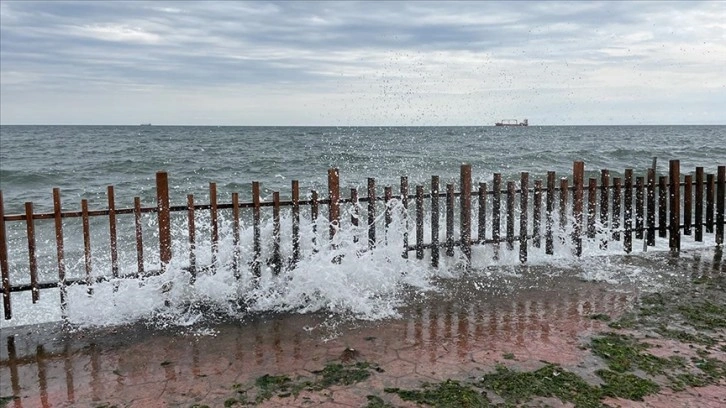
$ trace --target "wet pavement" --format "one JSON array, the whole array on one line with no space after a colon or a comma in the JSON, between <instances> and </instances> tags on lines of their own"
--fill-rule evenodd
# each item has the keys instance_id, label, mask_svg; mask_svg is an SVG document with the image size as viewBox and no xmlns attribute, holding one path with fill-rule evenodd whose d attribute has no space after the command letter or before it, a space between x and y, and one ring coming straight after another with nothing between
<instances>
[{"instance_id":1,"label":"wet pavement","mask_svg":"<svg viewBox=\"0 0 726 408\"><path fill-rule=\"evenodd\" d=\"M447 283L451 288L432 294L412 296L399 319L371 322L341 320L324 314L259 316L244 322L222 322L186 328L148 328L141 324L129 327L68 332L55 325L4 329L0 341L0 397L17 397L7 400L7 407L190 407L197 404L219 407L235 394L235 385L251 384L265 374L309 377L331 362L369 361L382 369L362 382L347 386L336 385L317 392L303 391L299 396L268 399L262 406L321 406L366 407L368 395L382 395L384 387L417 388L424 382L473 378L490 371L499 363L525 370L538 369L544 360L585 376L597 362L582 345L589 336L607 329L607 322L592 317L603 315L615 318L631 308L639 293L638 285L617 285L581 280L573 276L543 277L535 267L524 272L535 275L532 284L519 284L515 290L497 291L477 284L485 278L463 279ZM722 383L670 395L666 392L647 398L645 402L606 400L612 406L726 406L726 384ZM417 406L394 397L385 396L397 406ZM537 402L557 406L562 403L548 398ZM708 261L704 268L723 267Z\"/></svg>"}]
</instances>

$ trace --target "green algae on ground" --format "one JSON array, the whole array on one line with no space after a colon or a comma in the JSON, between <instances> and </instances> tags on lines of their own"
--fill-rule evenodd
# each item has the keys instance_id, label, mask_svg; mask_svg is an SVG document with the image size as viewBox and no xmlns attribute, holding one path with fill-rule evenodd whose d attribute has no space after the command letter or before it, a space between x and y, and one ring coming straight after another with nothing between
<instances>
[{"instance_id":1,"label":"green algae on ground","mask_svg":"<svg viewBox=\"0 0 726 408\"><path fill-rule=\"evenodd\" d=\"M323 369L312 373L315 377L301 377L293 379L285 375L271 375L267 374L259 377L255 380L254 385L246 389L240 384L235 384L231 387L238 394L234 397L227 399L224 404L226 408L238 405L256 405L274 397L285 398L299 395L303 390L312 391L319 391L335 385L351 385L365 380L370 377L372 371L383 372L378 366L367 362L357 362L351 365L336 363L327 364Z\"/></svg>"},{"instance_id":2,"label":"green algae on ground","mask_svg":"<svg viewBox=\"0 0 726 408\"><path fill-rule=\"evenodd\" d=\"M709 329L722 328L726 327L726 307L715 304L708 300L704 300L693 303L678 306L678 310L688 323L697 329Z\"/></svg>"},{"instance_id":3,"label":"green algae on ground","mask_svg":"<svg viewBox=\"0 0 726 408\"><path fill-rule=\"evenodd\" d=\"M651 329L665 338L676 340L681 342L696 343L708 346L713 346L721 342L723 338L714 337L719 329L726 329L726 275L718 274L714 275L700 275L693 278L689 283L675 282L670 289L641 296L637 309L623 315L616 321L610 323L609 327L616 329Z\"/></svg>"},{"instance_id":4,"label":"green algae on ground","mask_svg":"<svg viewBox=\"0 0 726 408\"><path fill-rule=\"evenodd\" d=\"M712 346L716 344L717 340L702 333L692 333L684 330L670 329L664 324L660 324L654 331L665 338L676 340L682 343L694 343L707 346Z\"/></svg>"},{"instance_id":5,"label":"green algae on ground","mask_svg":"<svg viewBox=\"0 0 726 408\"><path fill-rule=\"evenodd\" d=\"M660 386L651 380L641 378L631 373L625 373L608 370L599 370L595 373L606 382L602 385L602 392L604 396L619 397L635 401L642 401L643 397L660 391Z\"/></svg>"},{"instance_id":6,"label":"green algae on ground","mask_svg":"<svg viewBox=\"0 0 726 408\"><path fill-rule=\"evenodd\" d=\"M702 371L708 378L714 382L726 377L726 362L713 358L697 358L693 357L692 360L696 367Z\"/></svg>"},{"instance_id":7,"label":"green algae on ground","mask_svg":"<svg viewBox=\"0 0 726 408\"><path fill-rule=\"evenodd\" d=\"M470 385L461 383L454 380L447 380L437 384L424 383L420 389L416 390L403 390L396 388L387 388L383 390L388 393L395 393L403 400L442 408L469 407L486 407L490 406L490 402L485 393L475 389Z\"/></svg>"},{"instance_id":8,"label":"green algae on ground","mask_svg":"<svg viewBox=\"0 0 726 408\"><path fill-rule=\"evenodd\" d=\"M610 322L607 326L613 329L629 329L634 328L638 321L636 313L632 312L629 312L622 315L618 320Z\"/></svg>"},{"instance_id":9,"label":"green algae on ground","mask_svg":"<svg viewBox=\"0 0 726 408\"><path fill-rule=\"evenodd\" d=\"M702 275L685 284L674 284L671 289L642 296L638 306L635 310L624 315L617 321L608 325L613 329L633 329L654 333L665 339L669 339L680 343L695 351L699 358L693 358L689 361L682 357L674 356L668 358L656 357L646 352L648 345L637 341L634 337L611 333L605 333L592 341L593 353L604 359L612 371L623 373L630 371L641 370L651 376L650 380L656 380L662 375L668 381L659 380L661 385L665 385L675 391L681 391L688 387L699 387L717 383L726 376L726 363L720 360L708 357L715 346L721 352L726 351L723 330L726 326L726 277L722 275Z\"/></svg>"},{"instance_id":10,"label":"green algae on ground","mask_svg":"<svg viewBox=\"0 0 726 408\"><path fill-rule=\"evenodd\" d=\"M377 396L373 395L369 395L367 396L368 404L363 408L396 408L392 405L387 403L381 398Z\"/></svg>"},{"instance_id":11,"label":"green algae on ground","mask_svg":"<svg viewBox=\"0 0 726 408\"><path fill-rule=\"evenodd\" d=\"M674 391L682 391L689 387L701 387L709 385L711 383L708 379L704 374L696 374L688 372L686 373L670 374L666 374L666 376L669 381L669 387Z\"/></svg>"},{"instance_id":12,"label":"green algae on ground","mask_svg":"<svg viewBox=\"0 0 726 408\"><path fill-rule=\"evenodd\" d=\"M580 377L553 364L548 364L539 369L531 372L518 372L502 366L498 366L495 372L483 376L476 386L491 390L503 398L507 404L516 404L525 403L536 397L555 397L564 402L571 402L577 407L601 407L600 399L602 395L600 388L589 384Z\"/></svg>"},{"instance_id":13,"label":"green algae on ground","mask_svg":"<svg viewBox=\"0 0 726 408\"><path fill-rule=\"evenodd\" d=\"M721 379L726 377L726 362L713 358L706 357L710 352L696 348L696 352L701 358L691 358L692 365L682 356L672 356L668 358L654 356L644 351L650 346L637 341L634 337L610 333L605 333L591 341L593 354L603 358L608 365L609 370L601 370L596 373L606 382L603 386L609 396L619 396L630 399L638 400L649 393L658 392L651 379L638 377L629 373L640 370L654 378L661 375L668 380L665 384L674 391L681 391L688 387L700 387L716 383ZM628 378L620 378L614 374L622 375L627 373ZM643 391L642 397L637 396ZM629 390L630 385L635 389Z\"/></svg>"},{"instance_id":14,"label":"green algae on ground","mask_svg":"<svg viewBox=\"0 0 726 408\"><path fill-rule=\"evenodd\" d=\"M604 333L602 336L595 338L591 341L592 350L593 354L602 358L607 362L611 370L618 372L622 372L631 371L635 369L640 369L651 375L655 375L664 373L666 369L679 367L683 367L683 362L678 359L668 359L654 356L644 352L649 346L643 343L639 342L633 337L614 333Z\"/></svg>"},{"instance_id":15,"label":"green algae on ground","mask_svg":"<svg viewBox=\"0 0 726 408\"><path fill-rule=\"evenodd\" d=\"M611 317L607 314L602 313L599 313L595 314L589 315L589 318L593 320L605 321L606 322L611 320Z\"/></svg>"},{"instance_id":16,"label":"green algae on ground","mask_svg":"<svg viewBox=\"0 0 726 408\"><path fill-rule=\"evenodd\" d=\"M275 394L282 395L289 393L294 385L295 385L289 377L284 375L278 376L266 375L256 378L255 383L258 390L256 398L257 403L270 398Z\"/></svg>"},{"instance_id":17,"label":"green algae on ground","mask_svg":"<svg viewBox=\"0 0 726 408\"><path fill-rule=\"evenodd\" d=\"M366 362L358 362L351 366L347 366L342 364L327 364L322 370L313 372L323 377L309 385L310 389L317 390L329 387L333 385L351 385L366 380L371 374L371 370L380 371L379 367Z\"/></svg>"},{"instance_id":18,"label":"green algae on ground","mask_svg":"<svg viewBox=\"0 0 726 408\"><path fill-rule=\"evenodd\" d=\"M0 408L3 408L7 406L10 402L15 400L19 398L14 396L10 396L8 397L0 397Z\"/></svg>"}]
</instances>

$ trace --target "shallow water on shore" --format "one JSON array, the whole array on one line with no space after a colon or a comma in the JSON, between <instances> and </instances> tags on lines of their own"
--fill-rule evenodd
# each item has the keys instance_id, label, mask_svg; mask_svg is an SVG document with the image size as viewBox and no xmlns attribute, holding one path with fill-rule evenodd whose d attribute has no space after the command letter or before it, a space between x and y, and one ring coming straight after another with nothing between
<instances>
[{"instance_id":1,"label":"shallow water on shore","mask_svg":"<svg viewBox=\"0 0 726 408\"><path fill-rule=\"evenodd\" d=\"M207 321L185 327L160 328L139 323L122 327L68 330L56 324L4 329L0 345L0 396L16 396L10 407L62 406L108 403L185 404L225 400L235 384L245 384L264 374L309 375L331 361L367 361L379 363L384 370L369 387L415 387L422 382L465 377L512 357L520 367L534 366L540 360L572 367L581 362L585 353L580 345L586 336L606 328L606 324L632 308L641 293L691 284L692 278L726 273L721 250L702 250L673 255L665 253L650 254L646 257L623 257L607 261L614 267L645 267L648 278L619 284L581 279L583 265L564 269L553 266L512 266L502 273L487 275L486 271L440 281L435 292L408 291L399 317L376 321L359 321L325 313L260 313L239 321Z\"/></svg>"}]
</instances>

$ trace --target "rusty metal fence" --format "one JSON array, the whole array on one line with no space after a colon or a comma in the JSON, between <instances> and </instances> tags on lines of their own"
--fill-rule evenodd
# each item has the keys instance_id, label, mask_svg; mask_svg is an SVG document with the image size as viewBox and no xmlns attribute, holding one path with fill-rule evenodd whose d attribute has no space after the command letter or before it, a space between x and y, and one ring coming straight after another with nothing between
<instances>
[{"instance_id":1,"label":"rusty metal fence","mask_svg":"<svg viewBox=\"0 0 726 408\"><path fill-rule=\"evenodd\" d=\"M609 241L621 241L625 253L633 252L633 239L640 239L648 246L655 246L656 237L667 238L670 251L681 251L681 235L693 235L693 241L703 242L705 234L713 234L717 247L724 243L724 199L726 184L726 166L718 165L717 174L704 174L704 167L696 167L694 174L681 177L680 160L670 160L668 176L657 177L655 168L648 169L643 176L635 176L633 169L626 169L622 177L611 177L609 170L600 170L599 176L586 181L584 162L576 161L571 176L559 178L554 171L547 172L545 180L536 179L531 185L529 173L522 172L518 181L504 181L500 173L494 173L490 186L486 181L473 186L471 165L461 165L458 191L454 182L442 186L440 177L432 176L429 188L418 184L409 192L408 177L401 177L399 193L394 197L392 186L385 186L381 197L374 178L367 179L367 196L360 197L357 189L352 188L347 199L342 196L338 169L328 169L328 197L321 197L317 191L311 191L308 199L301 199L299 181L292 180L290 199L281 200L279 192L273 192L271 201L260 200L260 182L252 182L252 202L240 202L238 193L232 193L230 203L219 203L215 182L209 185L209 204L196 203L193 195L187 195L186 205L170 205L168 175L163 172L156 173L156 206L144 207L136 196L133 208L116 208L113 185L107 188L108 207L91 211L87 200L81 200L81 211L63 211L59 188L53 189L53 212L35 213L32 202L26 202L23 214L6 214L0 190L0 255L4 316L6 320L12 318L11 292L30 291L33 303L38 302L42 289L59 288L61 309L67 306L67 286L76 284L91 285L101 280L142 277L163 273L171 260L174 239L171 218L172 212L187 216L185 236L188 260L185 268L191 275L192 284L197 273L216 273L220 237L220 211L230 211L233 251L230 267L237 279L246 267L254 277L260 277L265 264L276 274L285 268L292 270L302 257L300 228L301 208L306 207L314 230L322 208L327 210L328 236L332 239L344 223L357 227L366 222L368 249L373 250L376 245L400 245L404 259L412 252L421 261L429 250L432 267L439 267L441 254L452 258L457 247L466 263L471 261L473 245L492 245L495 259L501 250L513 251L517 244L519 262L527 263L528 247L545 248L545 254L553 254L555 242L566 231L574 255L581 256L584 239L599 239L600 248L606 248ZM27 242L27 267L29 282L13 284L8 257L9 245L6 226L10 223L24 223ZM57 279L39 280L35 224L43 220L53 220ZM66 277L65 247L66 237L62 221L68 218L81 218L85 277ZM92 274L91 217L106 217L108 221L110 270L101 276ZM119 273L118 215L133 215L137 263L135 273ZM159 263L150 269L145 263L143 214L157 214ZM210 223L211 262L201 266L197 259L197 227L195 213L208 210ZM381 241L376 226L379 214L385 230L392 222L394 201L399 203L405 228L401 242ZM242 210L251 211L252 227L252 262L240 263L240 214ZM283 256L281 248L281 208L289 209L291 220L291 253ZM271 208L271 257L262 258L262 211ZM349 206L350 221L341 218L342 206ZM427 217L431 227L423 228ZM427 228L430 233L429 240L424 236ZM602 229L609 231L603 238Z\"/></svg>"}]
</instances>

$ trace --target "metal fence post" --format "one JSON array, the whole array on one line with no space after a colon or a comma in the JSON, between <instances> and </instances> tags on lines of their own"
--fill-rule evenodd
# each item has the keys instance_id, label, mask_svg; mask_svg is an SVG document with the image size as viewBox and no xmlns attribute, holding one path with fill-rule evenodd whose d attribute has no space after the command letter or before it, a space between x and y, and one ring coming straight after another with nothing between
<instances>
[{"instance_id":1,"label":"metal fence post","mask_svg":"<svg viewBox=\"0 0 726 408\"><path fill-rule=\"evenodd\" d=\"M160 261L163 269L172 259L171 244L170 208L169 200L168 181L168 176L166 172L156 172L156 179L157 206L158 214Z\"/></svg>"}]
</instances>

